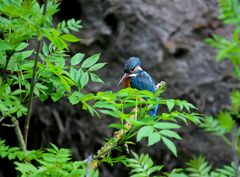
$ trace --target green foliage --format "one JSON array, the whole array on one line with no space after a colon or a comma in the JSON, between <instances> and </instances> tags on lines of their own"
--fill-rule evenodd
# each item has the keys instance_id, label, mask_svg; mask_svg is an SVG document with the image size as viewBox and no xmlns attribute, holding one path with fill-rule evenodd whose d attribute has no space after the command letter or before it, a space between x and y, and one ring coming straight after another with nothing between
<instances>
[{"instance_id":1,"label":"green foliage","mask_svg":"<svg viewBox=\"0 0 240 177\"><path fill-rule=\"evenodd\" d=\"M149 146L154 144L162 140L165 145L170 149L175 156L177 155L176 148L174 144L169 138L174 138L180 140L181 140L181 137L175 132L170 129L180 128L180 126L178 124L166 122L161 122L154 124L151 126L144 126L138 131L137 136L137 141L140 141L143 137L147 137L148 139L148 144Z\"/></svg>"},{"instance_id":2,"label":"green foliage","mask_svg":"<svg viewBox=\"0 0 240 177\"><path fill-rule=\"evenodd\" d=\"M216 169L212 169L212 168L208 163L203 156L199 156L198 158L194 158L194 159L189 161L187 164L188 168L187 166L186 170L189 177L227 177L234 176L234 169L233 165L231 166L226 165L221 168Z\"/></svg>"},{"instance_id":3,"label":"green foliage","mask_svg":"<svg viewBox=\"0 0 240 177\"><path fill-rule=\"evenodd\" d=\"M235 122L231 116L232 115L228 112L222 112L215 118L209 116L205 118L203 124L202 122L201 126L205 131L210 132L216 135L222 136L227 133L231 132L235 123Z\"/></svg>"},{"instance_id":4,"label":"green foliage","mask_svg":"<svg viewBox=\"0 0 240 177\"><path fill-rule=\"evenodd\" d=\"M173 171L169 172L162 172L162 173L161 177L165 176L170 177L227 177L234 176L234 169L233 164L229 166L230 165L225 165L221 168L213 169L205 159L202 155L198 157L188 161L186 164L187 167L183 169L174 169ZM163 166L155 166L151 158L147 155L141 154L140 156L133 152L132 153L134 157L135 158L132 158L128 159L126 164L125 165L130 168L131 168L130 175L132 177L148 177L153 176L152 173L160 173L160 170L162 170ZM240 173L240 167L238 170L239 170Z\"/></svg>"},{"instance_id":5,"label":"green foliage","mask_svg":"<svg viewBox=\"0 0 240 177\"><path fill-rule=\"evenodd\" d=\"M219 4L220 14L219 18L225 22L227 24L234 24L239 25L240 18L239 9L240 11L238 0L218 0Z\"/></svg>"},{"instance_id":6,"label":"green foliage","mask_svg":"<svg viewBox=\"0 0 240 177\"><path fill-rule=\"evenodd\" d=\"M80 30L78 29L82 27L80 23L81 23L81 20L77 20L77 22L75 19L71 19L67 21L64 20L58 24L57 28L61 30L62 32L66 33L70 33L70 31L78 32Z\"/></svg>"},{"instance_id":7,"label":"green foliage","mask_svg":"<svg viewBox=\"0 0 240 177\"><path fill-rule=\"evenodd\" d=\"M233 163L231 166L227 165L225 165L221 168L213 169L205 159L202 155L198 157L191 160L186 163L187 167L184 169L175 169L171 172L163 173L168 177L229 177L234 176L234 170ZM239 168L238 170L240 170Z\"/></svg>"},{"instance_id":8,"label":"green foliage","mask_svg":"<svg viewBox=\"0 0 240 177\"><path fill-rule=\"evenodd\" d=\"M235 114L237 118L240 119L240 113L239 115L240 109L240 91L233 91L231 95L231 111L234 116Z\"/></svg>"},{"instance_id":9,"label":"green foliage","mask_svg":"<svg viewBox=\"0 0 240 177\"><path fill-rule=\"evenodd\" d=\"M4 158L8 158L8 159L13 161L16 166L16 170L20 172L19 176L24 177L47 177L45 176L53 177L57 176L66 177L85 177L86 173L86 161L70 161L71 157L70 151L68 149L58 148L52 144L52 147L42 151L38 150L25 151L21 151L20 148L15 147L9 148L11 147L4 145L4 141L0 140L0 157ZM98 171L91 169L89 175L92 177L98 177Z\"/></svg>"},{"instance_id":10,"label":"green foliage","mask_svg":"<svg viewBox=\"0 0 240 177\"><path fill-rule=\"evenodd\" d=\"M204 157L200 156L201 157L196 158L192 160L191 160L187 163L188 167L186 170L188 171L190 177L207 177L211 169L211 166L206 162Z\"/></svg>"},{"instance_id":11,"label":"green foliage","mask_svg":"<svg viewBox=\"0 0 240 177\"><path fill-rule=\"evenodd\" d=\"M139 141L145 137L147 137L149 146L161 141L168 147L175 156L177 155L176 147L171 139L173 138L181 141L181 137L174 130L181 127L175 122L179 119L185 121L183 122L191 121L195 123L199 123L200 119L199 115L195 113L181 112L175 111L167 113L162 113L153 118L147 114L157 103L160 106L165 106L167 101L158 97L150 92L146 91L141 91L134 89L130 88L126 88L121 90L116 93L110 92L100 92L95 95L91 94L86 95L77 97L77 95L73 98L76 104L78 99L86 104L82 105L84 109L87 109L93 114L99 115L98 112L120 119L120 124L111 124L110 127L112 127L124 130L125 129L124 124L127 122L131 123L134 127L131 133L137 132L137 141ZM188 111L191 104L184 101L176 100L178 101L173 101L173 106L169 111L173 109L173 107L179 106L182 111L186 106ZM126 112L125 109L136 108L137 106L139 109L135 119L132 119L133 113L131 112ZM129 138L132 136L128 134L125 138ZM89 100L93 105L88 104ZM141 99L143 98L149 98L147 99ZM158 89L161 90L162 88Z\"/></svg>"},{"instance_id":12,"label":"green foliage","mask_svg":"<svg viewBox=\"0 0 240 177\"><path fill-rule=\"evenodd\" d=\"M154 164L151 158L147 155L141 154L140 156L137 154L133 152L132 153L134 157L135 158L129 158L126 163L126 166L132 169L130 172L130 177L148 177L152 176L155 177L152 174L162 169L163 166L154 166Z\"/></svg>"},{"instance_id":13,"label":"green foliage","mask_svg":"<svg viewBox=\"0 0 240 177\"><path fill-rule=\"evenodd\" d=\"M146 175L150 176L155 172L160 170L162 166L154 166L151 158L147 155L138 155L133 153L135 159L126 159L125 156L111 157L111 150L115 149L120 150L120 145L134 144L132 137L136 137L138 142L146 137L150 146L160 142L166 145L171 152L176 156L178 151L172 139L181 140L180 135L175 131L181 127L177 122L180 120L186 123L190 121L197 124L200 123L200 115L195 113L190 112L196 108L185 100L163 99L160 94L165 90L161 86L155 94L148 91L141 91L129 88L115 92L109 91L93 93L84 93L83 90L91 80L96 83L104 83L96 73L107 64L99 62L100 54L95 54L86 58L83 53L77 53L72 56L68 56L69 48L69 44L73 42L78 42L79 38L69 33L74 32L78 32L81 27L80 20L71 19L67 21L61 21L55 28L53 25L53 15L58 11L59 4L49 0L46 5L40 5L36 0L2 0L0 3L0 30L3 36L0 40L0 67L2 70L2 75L0 79L0 121L5 121L5 119L22 118L31 108L26 106L31 97L31 88L33 88L34 97L43 101L50 98L55 102L66 96L71 104L76 104L81 103L83 110L87 110L91 115L100 117L103 114L117 119L117 123L110 124L109 127L116 128L125 133L120 137L119 141L115 142L114 138L109 138L107 144L113 142L114 146L106 154L100 156L100 161L112 164L119 162L126 163L128 167L135 168L132 172L132 176ZM0 157L10 159L15 165L21 177L32 176L85 176L89 170L89 176L93 177L98 176L98 171L87 167L87 160L78 161L72 162L69 150L57 148L54 144L51 148L40 150L30 150L23 151L19 148L6 146L3 141L0 141ZM157 105L167 108L168 112L162 112L152 118L148 112ZM38 42L40 49L32 49L28 41L34 39ZM30 83L34 75L34 83ZM35 60L37 65L37 69L35 69ZM134 161L135 167L130 163ZM39 57L39 61L35 59Z\"/></svg>"},{"instance_id":14,"label":"green foliage","mask_svg":"<svg viewBox=\"0 0 240 177\"><path fill-rule=\"evenodd\" d=\"M240 101L239 103L240 97L239 90L234 90L231 95L231 107L226 111L221 112L216 118L210 116L205 118L202 126L204 130L215 134L223 138L228 145L233 149L234 155L237 160L234 160L235 162L233 166L234 168L227 166L220 170L216 170L215 172L212 172L210 176L237 176L236 171L240 170L239 169L239 165L235 161L239 161L240 150L240 145L239 141L240 137L239 131L240 133L239 125L235 123L238 122L240 117ZM234 25L235 29L233 30L231 39L227 39L221 36L214 35L212 39L208 39L207 42L213 47L217 49L217 59L218 61L222 60L226 58L230 61L233 67L233 73L237 80L240 81L240 62L239 58L240 54L239 43L240 15L239 11L240 9L239 0L218 0L219 4L220 14L219 18L226 24ZM231 138L227 138L229 133L232 135ZM202 163L204 168L206 165L206 163Z\"/></svg>"},{"instance_id":15,"label":"green foliage","mask_svg":"<svg viewBox=\"0 0 240 177\"><path fill-rule=\"evenodd\" d=\"M43 10L36 1L16 1L4 0L0 2L0 12L6 16L1 18L0 29L3 33L4 38L0 40L0 55L2 59L0 64L2 69L3 68L7 70L2 72L11 72L11 74L5 74L4 78L1 81L1 88L0 100L1 104L0 108L1 116L5 117L12 116L20 117L28 112L25 106L30 92L30 79L33 73L33 64L32 55L35 51L27 49L29 44L24 41L34 38L40 39L46 37L51 41L50 45L43 43L42 51L39 55L41 60L37 64L38 68L39 68L36 74L37 82L34 89L34 95L43 101L50 97L54 102L65 96L72 98L72 90L77 88L80 92L89 81L89 77L94 82L103 82L94 72L102 68L106 63L96 63L99 58L99 54L91 56L83 61L84 54L79 53L72 57L70 71L65 61L67 56L64 49L68 49L68 44L65 42L75 42L79 39L69 33L69 30L74 31L78 31L80 27L80 21L72 20L62 22L56 30L52 25L52 15L58 11L58 5L50 1L47 5L47 9L45 15L41 15ZM62 32L67 32L67 34L62 34ZM79 64L83 60L82 66Z\"/></svg>"},{"instance_id":16,"label":"green foliage","mask_svg":"<svg viewBox=\"0 0 240 177\"><path fill-rule=\"evenodd\" d=\"M240 7L238 1L239 0L219 0L219 4L220 14L219 18L223 20L226 24L236 25L235 29L232 33L232 37L230 40L223 37L222 36L214 35L212 39L207 39L207 42L213 47L217 49L217 60L222 60L226 58L228 58L231 62L233 66L233 71L235 76L239 81L240 79L240 70L239 66L240 62L239 58L240 52L239 47L239 43L240 15L239 11Z\"/></svg>"}]
</instances>

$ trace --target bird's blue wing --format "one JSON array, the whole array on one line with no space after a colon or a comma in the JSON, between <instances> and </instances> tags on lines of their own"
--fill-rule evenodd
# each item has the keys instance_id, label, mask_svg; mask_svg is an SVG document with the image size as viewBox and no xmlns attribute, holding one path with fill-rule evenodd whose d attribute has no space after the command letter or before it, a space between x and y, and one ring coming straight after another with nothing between
<instances>
[{"instance_id":1,"label":"bird's blue wing","mask_svg":"<svg viewBox=\"0 0 240 177\"><path fill-rule=\"evenodd\" d=\"M154 81L148 73L144 71L140 70L133 72L131 78L130 84L132 88L135 88L139 90L147 90L154 93L157 90L156 85ZM151 110L150 110L149 114L152 116L156 116L157 111L158 107L158 105L157 105Z\"/></svg>"},{"instance_id":2,"label":"bird's blue wing","mask_svg":"<svg viewBox=\"0 0 240 177\"><path fill-rule=\"evenodd\" d=\"M132 75L130 83L132 88L135 88L139 90L146 90L150 91L154 93L156 90L156 86L154 81L148 73L144 71L140 70L133 72Z\"/></svg>"}]
</instances>

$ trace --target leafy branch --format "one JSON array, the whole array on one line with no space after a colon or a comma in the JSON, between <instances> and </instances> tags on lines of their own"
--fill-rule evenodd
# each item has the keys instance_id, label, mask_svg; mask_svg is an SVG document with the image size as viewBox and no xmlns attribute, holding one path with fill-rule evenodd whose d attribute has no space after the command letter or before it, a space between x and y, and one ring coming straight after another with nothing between
<instances>
[{"instance_id":1,"label":"leafy branch","mask_svg":"<svg viewBox=\"0 0 240 177\"><path fill-rule=\"evenodd\" d=\"M148 177L152 176L152 174L156 172L161 170L164 167L162 166L154 166L154 164L152 160L149 156L147 153L147 155L141 154L140 156L137 154L133 152L132 151L132 156L133 154L134 158L129 158L126 163L125 165L133 170L130 171L130 176L133 177Z\"/></svg>"}]
</instances>

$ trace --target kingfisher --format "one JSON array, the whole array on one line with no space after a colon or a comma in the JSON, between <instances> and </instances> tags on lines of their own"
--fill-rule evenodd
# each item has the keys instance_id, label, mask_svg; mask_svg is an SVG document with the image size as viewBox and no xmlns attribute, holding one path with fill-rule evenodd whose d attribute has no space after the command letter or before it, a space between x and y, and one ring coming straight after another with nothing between
<instances>
[{"instance_id":1,"label":"kingfisher","mask_svg":"<svg viewBox=\"0 0 240 177\"><path fill-rule=\"evenodd\" d=\"M135 57L130 57L126 62L123 70L124 72L124 74L120 81L119 80L118 87L120 84L124 84L126 88L127 87L130 87L135 88L139 90L147 90L153 93L155 93L157 89L155 82L149 74L145 71L142 68L141 62L139 58ZM157 105L149 112L150 116L156 116L158 105Z\"/></svg>"}]
</instances>

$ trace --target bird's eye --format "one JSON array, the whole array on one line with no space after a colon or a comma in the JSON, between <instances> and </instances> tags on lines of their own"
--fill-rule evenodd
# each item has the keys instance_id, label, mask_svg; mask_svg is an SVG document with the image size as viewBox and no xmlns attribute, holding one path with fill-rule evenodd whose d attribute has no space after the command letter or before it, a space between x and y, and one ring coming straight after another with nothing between
<instances>
[{"instance_id":1,"label":"bird's eye","mask_svg":"<svg viewBox=\"0 0 240 177\"><path fill-rule=\"evenodd\" d=\"M135 70L133 69L129 70L132 72Z\"/></svg>"}]
</instances>

